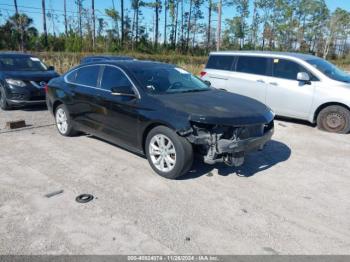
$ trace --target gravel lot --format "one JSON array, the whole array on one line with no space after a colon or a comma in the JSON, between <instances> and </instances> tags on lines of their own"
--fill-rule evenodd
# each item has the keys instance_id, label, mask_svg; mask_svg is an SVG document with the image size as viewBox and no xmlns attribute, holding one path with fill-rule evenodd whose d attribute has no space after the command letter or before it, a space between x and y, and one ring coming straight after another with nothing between
<instances>
[{"instance_id":1,"label":"gravel lot","mask_svg":"<svg viewBox=\"0 0 350 262\"><path fill-rule=\"evenodd\" d=\"M324 133L305 123L277 121L275 135L264 151L251 154L241 169L228 168L223 165L209 166L196 161L192 171L181 180L166 180L153 173L146 159L89 136L67 138L60 136L53 125L53 117L43 108L38 107L29 109L0 112L0 254L350 254L350 135L340 135ZM5 121L25 119L29 127L20 130L9 131L5 129ZM92 193L96 198L91 202L82 205L74 201L79 193ZM48 198L43 195L61 189L65 191L61 194Z\"/></svg>"}]
</instances>

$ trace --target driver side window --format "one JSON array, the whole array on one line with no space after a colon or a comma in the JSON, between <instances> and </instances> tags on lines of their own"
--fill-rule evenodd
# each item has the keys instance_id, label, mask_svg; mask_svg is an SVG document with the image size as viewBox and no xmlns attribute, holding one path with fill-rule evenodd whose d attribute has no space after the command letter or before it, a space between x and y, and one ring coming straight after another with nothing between
<instances>
[{"instance_id":1,"label":"driver side window","mask_svg":"<svg viewBox=\"0 0 350 262\"><path fill-rule=\"evenodd\" d=\"M297 80L297 75L299 72L303 72L307 73L310 77L311 80L314 81L316 80L314 76L306 69L304 67L293 61L288 60L284 59L274 59L273 64L273 76L276 77L291 80Z\"/></svg>"},{"instance_id":2,"label":"driver side window","mask_svg":"<svg viewBox=\"0 0 350 262\"><path fill-rule=\"evenodd\" d=\"M132 88L132 84L123 72L117 68L110 66L105 66L103 73L101 84L101 88L105 90L112 91L112 89L122 89L124 94L125 91L129 94L133 94L134 92Z\"/></svg>"}]
</instances>

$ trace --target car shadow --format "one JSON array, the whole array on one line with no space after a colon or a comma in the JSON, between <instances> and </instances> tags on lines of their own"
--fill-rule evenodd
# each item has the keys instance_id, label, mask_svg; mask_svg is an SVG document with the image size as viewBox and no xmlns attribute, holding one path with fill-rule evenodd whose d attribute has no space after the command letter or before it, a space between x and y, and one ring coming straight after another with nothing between
<instances>
[{"instance_id":1,"label":"car shadow","mask_svg":"<svg viewBox=\"0 0 350 262\"><path fill-rule=\"evenodd\" d=\"M217 168L217 174L223 176L227 176L233 174L242 177L250 177L255 175L263 171L268 169L277 164L285 161L290 158L291 153L291 149L285 144L276 140L272 140L267 143L262 151L253 152L249 154L245 157L245 161L243 165L239 167L232 167L228 166L223 163L219 163L214 165L209 165L204 163L202 159L196 158L193 165L191 170L185 175L179 178L179 180L185 180L197 178L204 175L211 176L213 175L212 171Z\"/></svg>"},{"instance_id":2,"label":"car shadow","mask_svg":"<svg viewBox=\"0 0 350 262\"><path fill-rule=\"evenodd\" d=\"M250 177L255 175L262 171L266 170L279 163L286 161L290 157L291 153L291 149L285 144L276 140L272 140L267 143L262 151L253 152L249 154L245 157L245 161L243 165L239 167L232 167L228 166L223 163L219 163L214 165L209 165L204 163L202 157L196 155L194 161L193 165L191 169L188 173L180 177L176 180L187 180L197 178L204 175L211 176L214 169L217 169L217 174L223 176L227 176L233 174L243 177ZM80 134L80 136L86 136L87 138L94 139L104 142L124 150L130 153L137 155L142 158L147 159L143 154L128 149L110 142L98 137L92 135Z\"/></svg>"},{"instance_id":3,"label":"car shadow","mask_svg":"<svg viewBox=\"0 0 350 262\"><path fill-rule=\"evenodd\" d=\"M290 123L302 125L312 127L316 127L316 124L308 122L309 121L304 120L289 118L280 116L276 116L275 119L275 120L279 120L284 122L286 123ZM278 123L282 126L284 125L282 123Z\"/></svg>"}]
</instances>

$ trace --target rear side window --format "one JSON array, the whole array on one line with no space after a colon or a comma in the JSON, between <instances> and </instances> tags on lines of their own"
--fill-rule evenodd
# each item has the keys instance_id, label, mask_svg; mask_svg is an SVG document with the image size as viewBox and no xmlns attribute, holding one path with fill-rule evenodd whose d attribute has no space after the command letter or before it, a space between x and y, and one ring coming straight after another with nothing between
<instances>
[{"instance_id":1,"label":"rear side window","mask_svg":"<svg viewBox=\"0 0 350 262\"><path fill-rule=\"evenodd\" d=\"M239 56L237 63L236 70L238 72L253 74L260 75L265 75L269 76L270 75L269 71L269 64L270 58L259 57L247 56Z\"/></svg>"},{"instance_id":2,"label":"rear side window","mask_svg":"<svg viewBox=\"0 0 350 262\"><path fill-rule=\"evenodd\" d=\"M206 68L210 69L227 70L232 70L232 68L234 61L235 57L234 56L220 55L211 55L209 58Z\"/></svg>"},{"instance_id":3,"label":"rear side window","mask_svg":"<svg viewBox=\"0 0 350 262\"><path fill-rule=\"evenodd\" d=\"M295 62L289 60L281 59L274 59L273 66L273 76L275 77L287 79L292 80L297 80L297 74L300 72L305 72L309 74L312 79L312 74L311 74L302 66Z\"/></svg>"},{"instance_id":4,"label":"rear side window","mask_svg":"<svg viewBox=\"0 0 350 262\"><path fill-rule=\"evenodd\" d=\"M109 91L113 88L124 87L130 87L130 91L132 92L132 84L123 72L117 68L109 66L106 66L104 70L101 84L101 88Z\"/></svg>"},{"instance_id":5,"label":"rear side window","mask_svg":"<svg viewBox=\"0 0 350 262\"><path fill-rule=\"evenodd\" d=\"M90 66L82 67L74 71L70 74L67 77L68 81L69 81L76 84L84 85L92 87L97 87L97 81L99 74L100 66L95 65L97 66Z\"/></svg>"},{"instance_id":6,"label":"rear side window","mask_svg":"<svg viewBox=\"0 0 350 262\"><path fill-rule=\"evenodd\" d=\"M72 83L74 83L77 75L77 70L75 70L73 71L66 76L67 80Z\"/></svg>"}]
</instances>

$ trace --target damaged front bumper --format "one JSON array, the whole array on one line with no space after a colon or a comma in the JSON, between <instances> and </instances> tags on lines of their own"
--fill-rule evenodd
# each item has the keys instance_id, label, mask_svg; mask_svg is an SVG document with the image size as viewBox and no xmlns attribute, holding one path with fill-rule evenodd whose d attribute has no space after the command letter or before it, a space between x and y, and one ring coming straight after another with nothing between
<instances>
[{"instance_id":1,"label":"damaged front bumper","mask_svg":"<svg viewBox=\"0 0 350 262\"><path fill-rule=\"evenodd\" d=\"M192 127L192 131L185 135L185 136L198 150L203 156L204 162L208 164L214 164L218 162L223 162L231 166L241 166L244 162L245 154L249 152L263 149L264 145L270 140L274 132L274 123L273 120L266 124L237 127L221 126L193 123Z\"/></svg>"}]
</instances>

